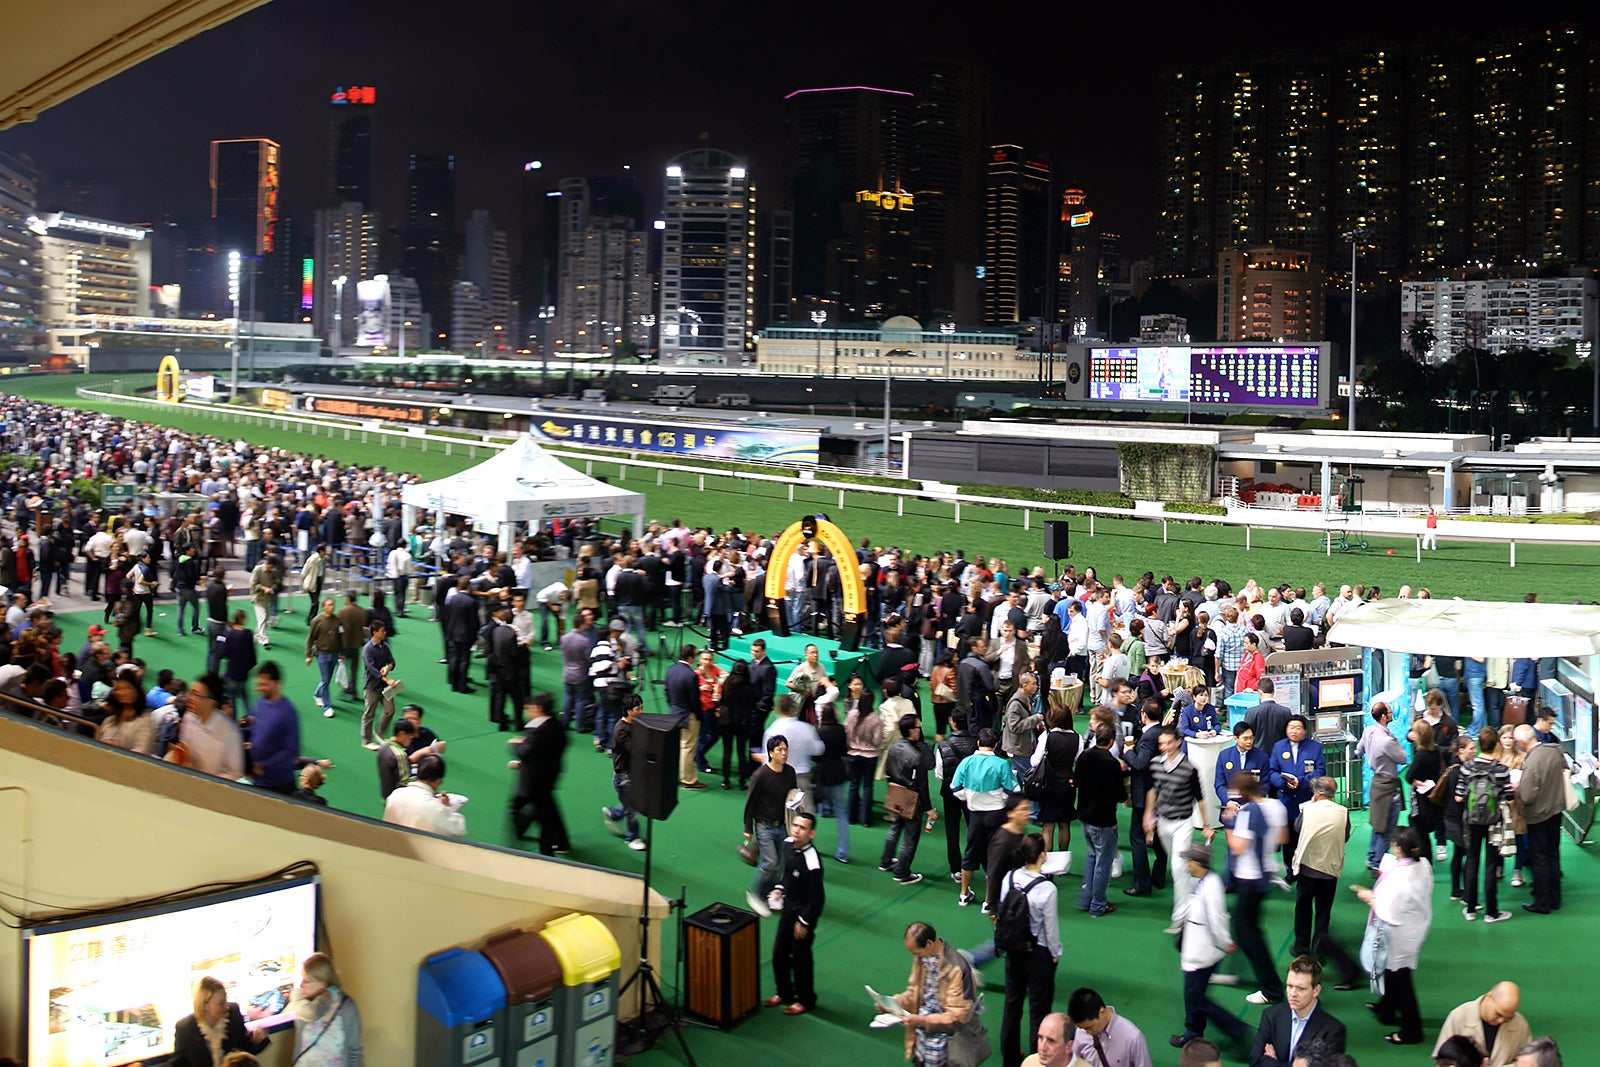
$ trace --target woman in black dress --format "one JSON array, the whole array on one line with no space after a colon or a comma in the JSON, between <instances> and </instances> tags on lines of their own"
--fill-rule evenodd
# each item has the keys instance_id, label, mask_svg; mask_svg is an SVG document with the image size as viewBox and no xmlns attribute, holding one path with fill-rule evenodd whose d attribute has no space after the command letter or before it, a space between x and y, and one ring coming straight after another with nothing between
<instances>
[{"instance_id":1,"label":"woman in black dress","mask_svg":"<svg viewBox=\"0 0 1600 1067\"><path fill-rule=\"evenodd\" d=\"M1039 810L1037 820L1041 825L1043 837L1048 851L1069 848L1072 823L1076 817L1076 788L1073 772L1081 744L1080 736L1072 729L1072 713L1065 708L1051 707L1045 716L1050 728L1041 736L1030 762L1035 767L1042 761L1049 764L1050 770L1045 791L1038 798Z\"/></svg>"}]
</instances>

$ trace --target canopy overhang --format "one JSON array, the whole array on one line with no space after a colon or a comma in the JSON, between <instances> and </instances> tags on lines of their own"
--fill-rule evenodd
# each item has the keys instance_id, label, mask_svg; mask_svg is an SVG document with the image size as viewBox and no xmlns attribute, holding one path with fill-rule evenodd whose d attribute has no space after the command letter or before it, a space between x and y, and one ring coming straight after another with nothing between
<instances>
[{"instance_id":1,"label":"canopy overhang","mask_svg":"<svg viewBox=\"0 0 1600 1067\"><path fill-rule=\"evenodd\" d=\"M1386 599L1354 607L1339 617L1328 633L1329 642L1417 654L1503 658L1586 657L1600 653L1600 606L1535 603L1510 603L1432 599Z\"/></svg>"}]
</instances>

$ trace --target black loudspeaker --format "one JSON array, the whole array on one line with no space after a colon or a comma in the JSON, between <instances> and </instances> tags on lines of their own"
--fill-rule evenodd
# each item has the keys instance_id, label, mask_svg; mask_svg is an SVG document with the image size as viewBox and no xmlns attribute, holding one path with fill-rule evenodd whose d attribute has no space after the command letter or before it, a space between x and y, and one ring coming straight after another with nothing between
<instances>
[{"instance_id":1,"label":"black loudspeaker","mask_svg":"<svg viewBox=\"0 0 1600 1067\"><path fill-rule=\"evenodd\" d=\"M677 716L661 714L640 714L635 717L633 725L628 803L639 815L660 821L668 818L678 804L680 738L682 727Z\"/></svg>"},{"instance_id":2,"label":"black loudspeaker","mask_svg":"<svg viewBox=\"0 0 1600 1067\"><path fill-rule=\"evenodd\" d=\"M1064 520L1046 520L1044 524L1044 554L1046 558L1059 561L1070 557L1069 540L1069 523Z\"/></svg>"}]
</instances>

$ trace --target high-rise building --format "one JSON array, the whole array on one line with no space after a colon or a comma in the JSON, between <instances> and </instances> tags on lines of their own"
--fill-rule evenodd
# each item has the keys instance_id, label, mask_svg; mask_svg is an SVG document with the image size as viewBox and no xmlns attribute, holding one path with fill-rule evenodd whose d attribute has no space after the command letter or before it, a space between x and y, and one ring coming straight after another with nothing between
<instances>
[{"instance_id":1,"label":"high-rise building","mask_svg":"<svg viewBox=\"0 0 1600 1067\"><path fill-rule=\"evenodd\" d=\"M316 330L336 353L351 342L355 332L356 285L359 281L373 279L380 271L380 219L377 213L365 210L360 203L348 202L334 208L325 208L316 212L314 253L314 319Z\"/></svg>"},{"instance_id":2,"label":"high-rise building","mask_svg":"<svg viewBox=\"0 0 1600 1067\"><path fill-rule=\"evenodd\" d=\"M454 159L453 155L415 153L410 156L406 224L402 234L401 268L407 278L414 280L424 309L437 323L451 322L449 304L459 270L460 243L455 226L455 190Z\"/></svg>"},{"instance_id":3,"label":"high-rise building","mask_svg":"<svg viewBox=\"0 0 1600 1067\"><path fill-rule=\"evenodd\" d=\"M374 86L338 86L330 96L329 155L329 196L334 204L356 203L366 208L373 205L374 148L376 111L376 92Z\"/></svg>"},{"instance_id":4,"label":"high-rise building","mask_svg":"<svg viewBox=\"0 0 1600 1067\"><path fill-rule=\"evenodd\" d=\"M1470 124L1472 151L1470 155L1470 258L1490 268L1520 263L1526 243L1526 184L1523 171L1523 144L1526 101L1522 89L1522 50L1516 37L1508 34L1478 43L1473 54Z\"/></svg>"},{"instance_id":5,"label":"high-rise building","mask_svg":"<svg viewBox=\"0 0 1600 1067\"><path fill-rule=\"evenodd\" d=\"M1269 64L1270 91L1266 104L1266 138L1262 146L1266 182L1262 194L1262 231L1277 246L1306 250L1319 268L1327 264L1328 230L1329 105L1327 63L1302 57L1282 57Z\"/></svg>"},{"instance_id":6,"label":"high-rise building","mask_svg":"<svg viewBox=\"0 0 1600 1067\"><path fill-rule=\"evenodd\" d=\"M120 188L94 173L55 173L49 176L48 184L40 199L41 206L53 210L58 210L81 217L110 218L122 217Z\"/></svg>"},{"instance_id":7,"label":"high-rise building","mask_svg":"<svg viewBox=\"0 0 1600 1067\"><path fill-rule=\"evenodd\" d=\"M1055 237L1059 227L1059 213L1052 195L1052 164L1031 155L1019 145L1001 144L990 148L987 183L986 238L984 287L985 321L992 326L1054 320L1055 286L1058 274Z\"/></svg>"},{"instance_id":8,"label":"high-rise building","mask_svg":"<svg viewBox=\"0 0 1600 1067\"><path fill-rule=\"evenodd\" d=\"M760 325L789 322L795 313L793 304L794 294L794 217L792 211L778 209L761 211L758 233L763 254L758 258L761 293L763 306Z\"/></svg>"},{"instance_id":9,"label":"high-rise building","mask_svg":"<svg viewBox=\"0 0 1600 1067\"><path fill-rule=\"evenodd\" d=\"M724 151L704 147L674 157L666 167L660 294L659 349L663 361L739 365L745 352L753 349L753 307L755 303L755 246L756 190L745 161Z\"/></svg>"},{"instance_id":10,"label":"high-rise building","mask_svg":"<svg viewBox=\"0 0 1600 1067\"><path fill-rule=\"evenodd\" d=\"M554 315L559 274L559 227L561 194L554 186L541 161L534 160L524 163L520 193L521 261L517 274L517 298L522 317L523 336L528 347L542 350L547 344L547 336L553 336L552 320Z\"/></svg>"},{"instance_id":11,"label":"high-rise building","mask_svg":"<svg viewBox=\"0 0 1600 1067\"><path fill-rule=\"evenodd\" d=\"M1240 60L1225 63L1214 75L1217 85L1215 131L1216 186L1213 204L1215 237L1218 248L1266 243L1267 178L1265 153L1268 121L1267 98L1270 76L1266 63Z\"/></svg>"},{"instance_id":12,"label":"high-rise building","mask_svg":"<svg viewBox=\"0 0 1600 1067\"><path fill-rule=\"evenodd\" d=\"M1585 110L1583 184L1582 243L1579 262L1600 262L1600 46L1590 46L1585 79L1587 98Z\"/></svg>"},{"instance_id":13,"label":"high-rise building","mask_svg":"<svg viewBox=\"0 0 1600 1067\"><path fill-rule=\"evenodd\" d=\"M490 347L493 339L492 324L479 287L475 283L463 279L456 282L452 299L452 314L449 345L451 351L470 353L478 353Z\"/></svg>"},{"instance_id":14,"label":"high-rise building","mask_svg":"<svg viewBox=\"0 0 1600 1067\"><path fill-rule=\"evenodd\" d=\"M511 269L506 232L495 228L489 211L477 208L470 215L466 226L460 278L474 284L477 290L483 316L488 320L488 331L483 344L484 352L509 351L512 340L511 325L514 315L511 297ZM453 337L453 348L463 350Z\"/></svg>"},{"instance_id":15,"label":"high-rise building","mask_svg":"<svg viewBox=\"0 0 1600 1067\"><path fill-rule=\"evenodd\" d=\"M1425 361L1436 362L1448 359L1465 350L1476 349L1498 354L1523 347L1544 349L1597 339L1596 298L1600 296L1600 284L1593 278L1575 276L1547 278L1528 277L1463 280L1407 281L1401 286L1401 349L1410 352L1412 324L1420 320L1431 328L1435 341L1432 351L1420 354Z\"/></svg>"},{"instance_id":16,"label":"high-rise building","mask_svg":"<svg viewBox=\"0 0 1600 1067\"><path fill-rule=\"evenodd\" d=\"M653 280L648 271L648 245L642 225L642 199L632 179L612 180L569 178L560 181L559 268L551 346L562 352L609 353L619 340L627 340L643 349L649 342L649 328L641 324L641 317L652 312Z\"/></svg>"},{"instance_id":17,"label":"high-rise building","mask_svg":"<svg viewBox=\"0 0 1600 1067\"><path fill-rule=\"evenodd\" d=\"M1402 125L1403 84L1400 51L1390 43L1350 46L1336 52L1331 87L1332 180L1328 238L1358 227L1367 230L1363 273L1386 283L1397 277L1404 263L1405 244L1402 229L1402 208L1405 194ZM1339 256L1328 252L1322 261L1330 268Z\"/></svg>"},{"instance_id":18,"label":"high-rise building","mask_svg":"<svg viewBox=\"0 0 1600 1067\"><path fill-rule=\"evenodd\" d=\"M1407 54L1403 114L1406 128L1405 150L1404 262L1407 273L1441 271L1464 265L1468 260L1470 134L1468 122L1470 66L1465 60L1466 46L1462 41L1446 38L1420 42Z\"/></svg>"},{"instance_id":19,"label":"high-rise building","mask_svg":"<svg viewBox=\"0 0 1600 1067\"><path fill-rule=\"evenodd\" d=\"M263 138L212 140L210 148L211 215L217 247L249 256L263 256L274 251L278 241L280 147L276 142Z\"/></svg>"},{"instance_id":20,"label":"high-rise building","mask_svg":"<svg viewBox=\"0 0 1600 1067\"><path fill-rule=\"evenodd\" d=\"M1164 173L1158 224L1156 271L1169 277L1198 277L1208 275L1215 263L1216 243L1212 200L1215 188L1215 86L1209 70L1181 69L1167 74L1160 82L1161 107L1166 118L1162 128L1161 148Z\"/></svg>"},{"instance_id":21,"label":"high-rise building","mask_svg":"<svg viewBox=\"0 0 1600 1067\"><path fill-rule=\"evenodd\" d=\"M802 301L837 302L845 319L878 318L900 312L920 314L927 298L928 254L917 245L915 198L909 187L908 140L912 95L907 91L864 87L799 89L786 96L788 191L794 214L794 294Z\"/></svg>"},{"instance_id":22,"label":"high-rise building","mask_svg":"<svg viewBox=\"0 0 1600 1067\"><path fill-rule=\"evenodd\" d=\"M965 324L978 321L980 310L978 271L985 258L983 232L986 198L986 151L990 144L990 87L986 70L976 62L927 58L914 67L908 186L915 196L918 240L927 247L932 267L928 300L933 311Z\"/></svg>"},{"instance_id":23,"label":"high-rise building","mask_svg":"<svg viewBox=\"0 0 1600 1067\"><path fill-rule=\"evenodd\" d=\"M432 318L424 310L419 287L414 279L398 275L388 275L389 298L386 305L385 337L387 346L399 351L403 348L406 353L414 353L435 346L431 328Z\"/></svg>"},{"instance_id":24,"label":"high-rise building","mask_svg":"<svg viewBox=\"0 0 1600 1067\"><path fill-rule=\"evenodd\" d=\"M76 316L142 316L150 313L151 257L150 228L52 211L36 218L35 229L42 237L41 247L43 270L43 317L48 326L66 325Z\"/></svg>"},{"instance_id":25,"label":"high-rise building","mask_svg":"<svg viewBox=\"0 0 1600 1067\"><path fill-rule=\"evenodd\" d=\"M1228 249L1219 255L1217 296L1218 342L1265 341L1314 341L1323 340L1324 284L1322 273L1310 253L1302 250L1262 246Z\"/></svg>"},{"instance_id":26,"label":"high-rise building","mask_svg":"<svg viewBox=\"0 0 1600 1067\"><path fill-rule=\"evenodd\" d=\"M0 153L0 352L41 352L46 344L42 325L41 275L39 268L41 236L30 223L38 209L39 177L29 156Z\"/></svg>"},{"instance_id":27,"label":"high-rise building","mask_svg":"<svg viewBox=\"0 0 1600 1067\"><path fill-rule=\"evenodd\" d=\"M1522 63L1525 101L1524 156L1527 261L1543 265L1568 265L1582 259L1584 134L1588 63L1582 32L1574 25L1528 32Z\"/></svg>"},{"instance_id":28,"label":"high-rise building","mask_svg":"<svg viewBox=\"0 0 1600 1067\"><path fill-rule=\"evenodd\" d=\"M1057 242L1056 321L1063 325L1059 339L1100 335L1098 313L1103 299L1113 299L1116 288L1121 281L1120 238L1116 233L1106 230L1089 205L1083 189L1069 188L1061 191ZM1108 321L1107 330L1114 324Z\"/></svg>"}]
</instances>

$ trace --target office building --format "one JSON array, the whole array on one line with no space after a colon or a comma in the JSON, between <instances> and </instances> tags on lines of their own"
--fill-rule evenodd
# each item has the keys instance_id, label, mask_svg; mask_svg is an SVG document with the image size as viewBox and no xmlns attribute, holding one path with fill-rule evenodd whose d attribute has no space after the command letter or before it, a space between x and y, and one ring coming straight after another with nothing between
<instances>
[{"instance_id":1,"label":"office building","mask_svg":"<svg viewBox=\"0 0 1600 1067\"><path fill-rule=\"evenodd\" d=\"M1054 322L1058 270L1055 241L1060 216L1052 197L1052 165L1016 145L1004 144L990 148L987 178L984 278L985 321L990 325L1013 325L1031 320Z\"/></svg>"},{"instance_id":2,"label":"office building","mask_svg":"<svg viewBox=\"0 0 1600 1067\"><path fill-rule=\"evenodd\" d=\"M990 89L987 72L976 62L930 58L914 65L908 186L916 198L917 235L932 264L928 301L936 312L958 322L977 322L981 314L979 272L985 255L983 232L986 198L986 151L990 143Z\"/></svg>"},{"instance_id":3,"label":"office building","mask_svg":"<svg viewBox=\"0 0 1600 1067\"><path fill-rule=\"evenodd\" d=\"M1187 320L1182 316L1172 314L1140 315L1139 320L1138 340L1142 344L1188 344L1190 340Z\"/></svg>"},{"instance_id":4,"label":"office building","mask_svg":"<svg viewBox=\"0 0 1600 1067\"><path fill-rule=\"evenodd\" d=\"M541 161L533 160L523 165L520 193L521 262L517 272L517 302L521 312L524 347L542 352L547 344L547 336L554 315L559 272L560 191L555 188Z\"/></svg>"},{"instance_id":5,"label":"office building","mask_svg":"<svg viewBox=\"0 0 1600 1067\"><path fill-rule=\"evenodd\" d=\"M511 298L511 268L506 233L495 228L489 211L478 208L470 214L465 230L460 279L471 282L476 288L482 314L488 321L489 332L484 338L484 351L505 353L511 350L513 338L510 325L515 314Z\"/></svg>"},{"instance_id":6,"label":"office building","mask_svg":"<svg viewBox=\"0 0 1600 1067\"><path fill-rule=\"evenodd\" d=\"M762 255L758 256L758 274L763 307L758 326L789 322L797 313L794 306L794 216L792 210L763 210L759 215L758 238Z\"/></svg>"},{"instance_id":7,"label":"office building","mask_svg":"<svg viewBox=\"0 0 1600 1067\"><path fill-rule=\"evenodd\" d=\"M743 159L717 149L698 149L676 156L666 167L660 291L659 348L662 362L738 366L754 344L752 314L755 301L755 246L756 188Z\"/></svg>"},{"instance_id":8,"label":"office building","mask_svg":"<svg viewBox=\"0 0 1600 1067\"><path fill-rule=\"evenodd\" d=\"M330 95L328 179L329 199L334 204L356 203L367 209L373 205L374 150L376 119L376 92L373 86L339 86Z\"/></svg>"},{"instance_id":9,"label":"office building","mask_svg":"<svg viewBox=\"0 0 1600 1067\"><path fill-rule=\"evenodd\" d=\"M480 289L474 282L459 279L455 284L452 299L452 315L448 346L451 351L473 354L480 354L492 345L493 337L492 323Z\"/></svg>"},{"instance_id":10,"label":"office building","mask_svg":"<svg viewBox=\"0 0 1600 1067\"><path fill-rule=\"evenodd\" d=\"M919 311L928 298L929 256L917 241L915 196L909 187L908 142L912 95L902 90L862 87L802 88L786 96L787 189L794 216L794 306L814 307L823 302L839 305L845 318L876 318L902 311Z\"/></svg>"},{"instance_id":11,"label":"office building","mask_svg":"<svg viewBox=\"0 0 1600 1067\"><path fill-rule=\"evenodd\" d=\"M1401 288L1401 349L1410 352L1412 324L1420 319L1433 329L1434 349L1421 355L1428 362L1446 361L1464 351L1478 349L1497 355L1519 348L1549 349L1596 339L1596 301L1600 294L1600 284L1593 278L1575 276L1550 278L1504 278L1465 280L1406 281Z\"/></svg>"},{"instance_id":12,"label":"office building","mask_svg":"<svg viewBox=\"0 0 1600 1067\"><path fill-rule=\"evenodd\" d=\"M29 156L0 153L0 352L36 353L44 350L45 336L42 326L41 276L38 268L42 237L30 223L38 211L39 177Z\"/></svg>"},{"instance_id":13,"label":"office building","mask_svg":"<svg viewBox=\"0 0 1600 1067\"><path fill-rule=\"evenodd\" d=\"M276 250L278 237L280 148L276 142L263 138L212 140L210 147L211 216L217 248L257 257L266 255Z\"/></svg>"},{"instance_id":14,"label":"office building","mask_svg":"<svg viewBox=\"0 0 1600 1067\"><path fill-rule=\"evenodd\" d=\"M365 210L358 202L347 202L335 208L322 209L316 212L313 256L314 320L317 334L328 339L328 343L335 353L352 343L355 328L356 286L359 281L374 278L380 271L380 218L376 212Z\"/></svg>"},{"instance_id":15,"label":"office building","mask_svg":"<svg viewBox=\"0 0 1600 1067\"><path fill-rule=\"evenodd\" d=\"M653 282L648 269L648 245L642 224L643 200L631 179L611 180L568 178L560 182L558 237L559 263L552 340L553 350L565 353L610 353L619 340L627 340L642 349L649 344L649 331L640 318L653 312Z\"/></svg>"},{"instance_id":16,"label":"office building","mask_svg":"<svg viewBox=\"0 0 1600 1067\"><path fill-rule=\"evenodd\" d=\"M48 326L67 325L80 316L144 316L150 313L151 257L150 229L55 211L36 216L35 227L41 238L43 317Z\"/></svg>"},{"instance_id":17,"label":"office building","mask_svg":"<svg viewBox=\"0 0 1600 1067\"><path fill-rule=\"evenodd\" d=\"M402 232L401 268L405 276L416 283L424 310L438 322L450 322L450 301L459 272L460 244L455 225L455 189L454 156L446 154L414 153L409 157L406 224Z\"/></svg>"},{"instance_id":18,"label":"office building","mask_svg":"<svg viewBox=\"0 0 1600 1067\"><path fill-rule=\"evenodd\" d=\"M1220 254L1217 269L1217 341L1222 342L1263 341L1317 341L1323 339L1324 280L1309 251L1258 246L1230 249Z\"/></svg>"}]
</instances>

